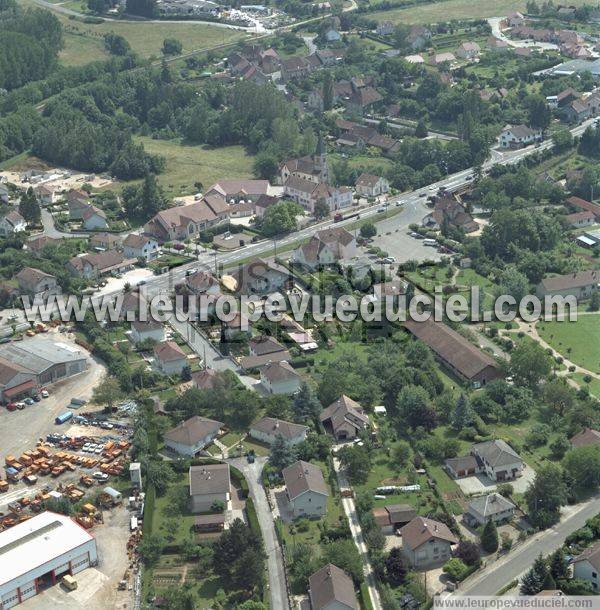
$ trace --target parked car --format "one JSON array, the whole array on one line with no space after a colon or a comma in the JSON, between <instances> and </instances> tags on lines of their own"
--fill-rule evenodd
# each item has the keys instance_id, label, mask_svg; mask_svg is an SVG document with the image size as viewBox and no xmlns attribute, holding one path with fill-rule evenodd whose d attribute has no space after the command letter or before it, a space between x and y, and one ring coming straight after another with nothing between
<instances>
[{"instance_id":1,"label":"parked car","mask_svg":"<svg viewBox=\"0 0 600 610\"><path fill-rule=\"evenodd\" d=\"M49 396L49 392L47 390L43 389L42 391L41 389L41 397L44 398L48 398Z\"/></svg>"},{"instance_id":2,"label":"parked car","mask_svg":"<svg viewBox=\"0 0 600 610\"><path fill-rule=\"evenodd\" d=\"M189 276L197 272L198 270L196 268L192 268L187 270L186 271L186 276Z\"/></svg>"},{"instance_id":3,"label":"parked car","mask_svg":"<svg viewBox=\"0 0 600 610\"><path fill-rule=\"evenodd\" d=\"M25 403L23 402L17 402L16 404L16 408L20 410L23 410L25 407Z\"/></svg>"},{"instance_id":4,"label":"parked car","mask_svg":"<svg viewBox=\"0 0 600 610\"><path fill-rule=\"evenodd\" d=\"M391 256L390 256L383 258L383 262L388 264L395 263L396 261L395 257Z\"/></svg>"},{"instance_id":5,"label":"parked car","mask_svg":"<svg viewBox=\"0 0 600 610\"><path fill-rule=\"evenodd\" d=\"M97 471L92 474L92 477L98 480L104 481L108 479L109 477L109 475L108 474Z\"/></svg>"},{"instance_id":6,"label":"parked car","mask_svg":"<svg viewBox=\"0 0 600 610\"><path fill-rule=\"evenodd\" d=\"M41 398L39 394L36 394L32 396L34 402L40 402L41 400Z\"/></svg>"}]
</instances>

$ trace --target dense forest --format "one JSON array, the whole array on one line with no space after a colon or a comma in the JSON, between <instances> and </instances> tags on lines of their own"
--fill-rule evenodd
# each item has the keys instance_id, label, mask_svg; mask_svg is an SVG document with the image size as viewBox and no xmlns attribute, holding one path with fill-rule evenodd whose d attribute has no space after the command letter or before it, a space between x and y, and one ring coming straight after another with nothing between
<instances>
[{"instance_id":1,"label":"dense forest","mask_svg":"<svg viewBox=\"0 0 600 610\"><path fill-rule=\"evenodd\" d=\"M9 90L20 87L30 81L44 78L56 65L58 54L63 45L62 29L57 18L48 11L40 9L23 9L15 4L13 0L1 0L0 5L0 89Z\"/></svg>"}]
</instances>

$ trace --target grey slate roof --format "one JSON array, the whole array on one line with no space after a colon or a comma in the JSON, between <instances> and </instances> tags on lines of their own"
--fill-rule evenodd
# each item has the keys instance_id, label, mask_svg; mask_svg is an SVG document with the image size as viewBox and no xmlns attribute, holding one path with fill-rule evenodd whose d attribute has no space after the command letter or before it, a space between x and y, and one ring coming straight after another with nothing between
<instances>
[{"instance_id":1,"label":"grey slate roof","mask_svg":"<svg viewBox=\"0 0 600 610\"><path fill-rule=\"evenodd\" d=\"M508 465L523 461L521 457L502 439L496 439L479 443L473 445L472 450L492 467L496 467Z\"/></svg>"},{"instance_id":2,"label":"grey slate roof","mask_svg":"<svg viewBox=\"0 0 600 610\"><path fill-rule=\"evenodd\" d=\"M284 469L282 473L289 496L292 500L309 490L323 495L328 496L329 494L321 469L319 467L307 462L302 461L298 461Z\"/></svg>"},{"instance_id":3,"label":"grey slate roof","mask_svg":"<svg viewBox=\"0 0 600 610\"><path fill-rule=\"evenodd\" d=\"M496 514L516 508L511 502L498 493L492 493L487 495L474 498L469 504L468 509L476 512L484 517L491 517Z\"/></svg>"},{"instance_id":4,"label":"grey slate roof","mask_svg":"<svg viewBox=\"0 0 600 610\"><path fill-rule=\"evenodd\" d=\"M189 481L190 495L199 495L210 494L229 493L230 489L230 471L229 464L215 464L211 465L199 465L191 466L189 472Z\"/></svg>"},{"instance_id":5,"label":"grey slate roof","mask_svg":"<svg viewBox=\"0 0 600 610\"><path fill-rule=\"evenodd\" d=\"M344 607L354 610L358 609L358 605L352 579L343 570L332 564L328 564L309 577L309 590L311 606L312 610L323 610L333 604L337 603L336 609L340 604Z\"/></svg>"}]
</instances>

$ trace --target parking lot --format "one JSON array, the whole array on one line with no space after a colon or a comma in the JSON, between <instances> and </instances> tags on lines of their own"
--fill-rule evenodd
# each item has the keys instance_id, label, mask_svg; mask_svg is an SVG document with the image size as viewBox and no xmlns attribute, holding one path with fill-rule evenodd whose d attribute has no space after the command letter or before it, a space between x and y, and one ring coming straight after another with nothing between
<instances>
[{"instance_id":1,"label":"parking lot","mask_svg":"<svg viewBox=\"0 0 600 610\"><path fill-rule=\"evenodd\" d=\"M423 202L406 203L406 208L399 214L376 223L378 233L373 239L372 245L376 246L387 252L389 256L394 257L397 263L413 260L421 261L426 260L440 261L441 255L435 247L425 246L422 240L411 237L408 233L410 224L419 224L429 211Z\"/></svg>"},{"instance_id":2,"label":"parking lot","mask_svg":"<svg viewBox=\"0 0 600 610\"><path fill-rule=\"evenodd\" d=\"M456 479L456 483L460 487L464 494L468 496L491 492L496 490L497 484L484 474L477 474L477 475ZM513 488L515 492L520 493L525 492L529 485L533 480L535 476L535 471L525 464L522 476L514 480L507 481Z\"/></svg>"},{"instance_id":3,"label":"parking lot","mask_svg":"<svg viewBox=\"0 0 600 610\"><path fill-rule=\"evenodd\" d=\"M60 608L66 610L74 610L84 608L88 610L105 610L109 608L120 608L131 607L131 590L118 591L117 586L129 565L126 546L129 535L129 512L123 507L117 507L103 513L104 523L95 527L91 532L96 539L99 561L98 566L83 571L76 575L78 586L76 590L69 592L59 585L49 588L40 595L28 600L20 606L26 610L46 610L50 608Z\"/></svg>"},{"instance_id":4,"label":"parking lot","mask_svg":"<svg viewBox=\"0 0 600 610\"><path fill-rule=\"evenodd\" d=\"M48 387L49 397L24 409L10 412L0 406L0 446L2 450L2 457L9 455L21 455L25 450L33 447L39 438L45 438L48 433L56 432L61 428L54 423L56 416L68 409L71 398L75 397L87 399L91 398L93 387L97 385L105 371L105 367L88 354L88 367L86 371L75 376L52 385ZM60 341L75 345L73 337L69 334L60 334ZM76 346L82 350L81 346Z\"/></svg>"}]
</instances>

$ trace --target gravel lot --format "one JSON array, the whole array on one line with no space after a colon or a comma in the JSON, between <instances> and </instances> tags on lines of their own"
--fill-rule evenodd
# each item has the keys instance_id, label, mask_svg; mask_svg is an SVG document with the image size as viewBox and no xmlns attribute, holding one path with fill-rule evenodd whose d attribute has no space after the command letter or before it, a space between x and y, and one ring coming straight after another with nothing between
<instances>
[{"instance_id":1,"label":"gravel lot","mask_svg":"<svg viewBox=\"0 0 600 610\"><path fill-rule=\"evenodd\" d=\"M3 457L10 454L20 456L25 450L33 448L40 437L44 437L51 432L57 432L61 428L54 424L55 417L60 413L66 410L72 397L90 398L94 387L99 381L105 370L104 366L89 355L88 362L88 369L84 372L48 387L50 397L27 407L23 410L10 412L4 408L0 408L0 445ZM73 335L65 333L48 333L45 337L52 337L63 342L75 345Z\"/></svg>"},{"instance_id":2,"label":"gravel lot","mask_svg":"<svg viewBox=\"0 0 600 610\"><path fill-rule=\"evenodd\" d=\"M42 594L25 602L20 606L25 610L47 610L51 608L60 608L66 610L106 610L110 608L133 608L131 591L118 591L117 587L129 565L126 546L129 535L129 514L125 507L118 507L109 511L104 511L104 524L95 527L90 531L96 539L100 564L96 567L87 569L75 576L79 587L70 593L60 586L51 587Z\"/></svg>"}]
</instances>

